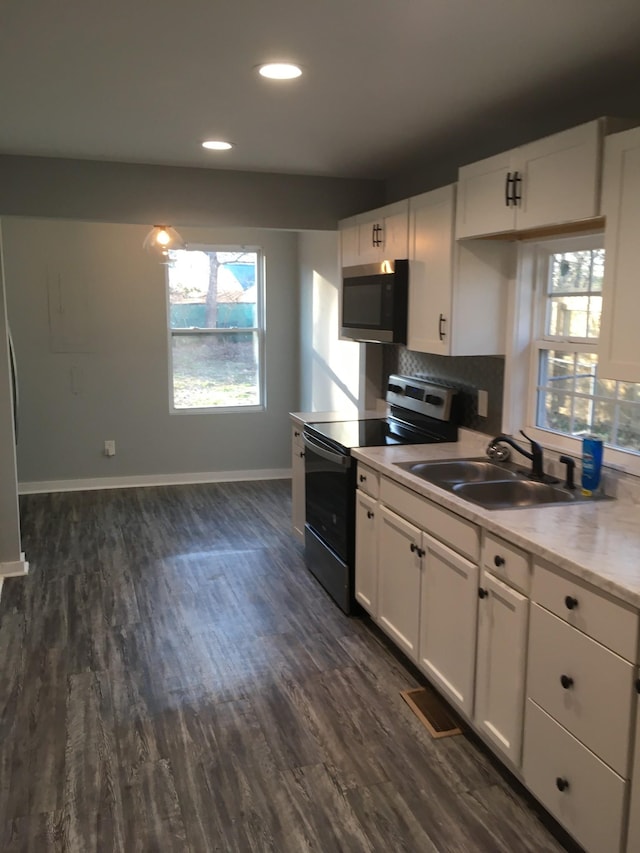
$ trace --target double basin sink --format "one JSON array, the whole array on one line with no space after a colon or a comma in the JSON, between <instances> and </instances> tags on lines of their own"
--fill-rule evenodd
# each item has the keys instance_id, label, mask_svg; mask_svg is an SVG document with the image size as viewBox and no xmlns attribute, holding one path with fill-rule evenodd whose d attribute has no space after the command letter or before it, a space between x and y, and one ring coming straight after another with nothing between
<instances>
[{"instance_id":1,"label":"double basin sink","mask_svg":"<svg viewBox=\"0 0 640 853\"><path fill-rule=\"evenodd\" d=\"M527 473L512 463L491 461L483 458L394 463L399 467L418 477L455 494L459 497L489 509L525 508L586 502L602 499L604 495L584 495L579 488L571 489L564 487L555 479L545 475L544 481L532 480Z\"/></svg>"}]
</instances>

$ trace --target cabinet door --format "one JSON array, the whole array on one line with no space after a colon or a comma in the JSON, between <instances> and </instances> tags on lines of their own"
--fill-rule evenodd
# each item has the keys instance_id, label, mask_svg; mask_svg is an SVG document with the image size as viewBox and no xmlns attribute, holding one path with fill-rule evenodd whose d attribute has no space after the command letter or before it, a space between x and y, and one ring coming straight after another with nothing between
<instances>
[{"instance_id":1,"label":"cabinet door","mask_svg":"<svg viewBox=\"0 0 640 853\"><path fill-rule=\"evenodd\" d=\"M294 534L302 543L304 539L305 513L305 481L304 448L302 440L302 427L293 426L292 432L292 520Z\"/></svg>"},{"instance_id":2,"label":"cabinet door","mask_svg":"<svg viewBox=\"0 0 640 853\"><path fill-rule=\"evenodd\" d=\"M640 336L638 332L638 316L640 309L640 290L638 286L637 244L640 231L640 128L609 136L606 141L603 186L603 211L606 217L605 240L606 259L603 288L603 309L599 353L598 376L633 382L640 382Z\"/></svg>"},{"instance_id":3,"label":"cabinet door","mask_svg":"<svg viewBox=\"0 0 640 853\"><path fill-rule=\"evenodd\" d=\"M360 490L356 491L356 535L355 558L355 597L371 616L377 617L378 547L377 524L378 505L376 501Z\"/></svg>"},{"instance_id":4,"label":"cabinet door","mask_svg":"<svg viewBox=\"0 0 640 853\"><path fill-rule=\"evenodd\" d=\"M418 529L386 508L381 506L379 514L378 603L378 623L412 660L417 661L418 647L421 575L420 539L422 534Z\"/></svg>"},{"instance_id":5,"label":"cabinet door","mask_svg":"<svg viewBox=\"0 0 640 853\"><path fill-rule=\"evenodd\" d=\"M636 703L635 736L635 746L632 770L630 799L629 808L629 816L628 833L626 849L627 853L636 853L640 848L640 703ZM636 686L640 685L640 681L636 680ZM636 670L636 677L640 674Z\"/></svg>"},{"instance_id":6,"label":"cabinet door","mask_svg":"<svg viewBox=\"0 0 640 853\"><path fill-rule=\"evenodd\" d=\"M520 185L521 200L517 209L516 228L521 230L570 222L596 217L599 213L599 193L601 124L597 120L533 142L518 149L518 171L522 178Z\"/></svg>"},{"instance_id":7,"label":"cabinet door","mask_svg":"<svg viewBox=\"0 0 640 853\"><path fill-rule=\"evenodd\" d=\"M410 199L409 214L409 243L410 273L407 346L408 350L446 355L450 355L453 257L453 232L455 201L455 187L451 185Z\"/></svg>"},{"instance_id":8,"label":"cabinet door","mask_svg":"<svg viewBox=\"0 0 640 853\"><path fill-rule=\"evenodd\" d=\"M349 220L340 223L340 246L341 268L358 265L360 263L359 254L359 226L356 222Z\"/></svg>"},{"instance_id":9,"label":"cabinet door","mask_svg":"<svg viewBox=\"0 0 640 853\"><path fill-rule=\"evenodd\" d=\"M506 197L508 172L514 172L513 152L508 151L460 168L458 172L458 197L456 217L456 239L512 231L515 227L516 208L508 203Z\"/></svg>"},{"instance_id":10,"label":"cabinet door","mask_svg":"<svg viewBox=\"0 0 640 853\"><path fill-rule=\"evenodd\" d=\"M424 533L423 546L425 552L420 617L420 643L419 666L432 681L470 718L473 710L478 594L478 567Z\"/></svg>"},{"instance_id":11,"label":"cabinet door","mask_svg":"<svg viewBox=\"0 0 640 853\"><path fill-rule=\"evenodd\" d=\"M392 260L408 258L408 200L401 201L362 215L359 228L359 263L363 264L385 259Z\"/></svg>"},{"instance_id":12,"label":"cabinet door","mask_svg":"<svg viewBox=\"0 0 640 853\"><path fill-rule=\"evenodd\" d=\"M481 597L479 601L475 720L478 726L491 741L516 767L520 767L523 722L527 624L528 620L528 599L487 572L482 577Z\"/></svg>"}]
</instances>

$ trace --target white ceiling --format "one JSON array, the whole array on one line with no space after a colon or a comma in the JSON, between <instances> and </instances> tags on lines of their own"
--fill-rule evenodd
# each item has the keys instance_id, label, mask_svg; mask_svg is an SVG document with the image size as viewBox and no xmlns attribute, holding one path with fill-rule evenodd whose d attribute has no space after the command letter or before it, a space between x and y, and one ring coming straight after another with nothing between
<instances>
[{"instance_id":1,"label":"white ceiling","mask_svg":"<svg viewBox=\"0 0 640 853\"><path fill-rule=\"evenodd\" d=\"M385 178L422 152L437 152L482 124L482 117L508 113L509 121L526 121L531 109L569 110L578 98L588 112L589 90L619 86L634 75L640 91L640 0L267 0L176 0L0 0L0 153L7 153L323 175ZM261 79L253 69L262 61L289 59L305 66L302 79L279 84ZM236 143L231 153L205 152L198 143L207 138L226 138Z\"/></svg>"}]
</instances>

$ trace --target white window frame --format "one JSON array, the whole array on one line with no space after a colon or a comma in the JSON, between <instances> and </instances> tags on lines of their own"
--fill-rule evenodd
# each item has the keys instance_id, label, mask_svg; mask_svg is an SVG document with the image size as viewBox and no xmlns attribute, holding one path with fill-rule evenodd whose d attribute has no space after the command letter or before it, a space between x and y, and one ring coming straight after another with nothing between
<instances>
[{"instance_id":1,"label":"white window frame","mask_svg":"<svg viewBox=\"0 0 640 853\"><path fill-rule=\"evenodd\" d=\"M505 364L505 389L503 405L503 432L517 437L521 428L546 449L580 458L582 453L582 439L552 432L536 426L537 393L540 349L536 342L545 338L540 333L540 313L546 306L548 259L551 252L573 251L604 247L604 235L601 231L590 234L524 241L519 244L516 280L509 292L507 316L507 340ZM617 449L606 446L604 450L604 464L640 477L640 455L634 452ZM599 351L593 339L578 338L556 339L549 339L551 349L570 351Z\"/></svg>"},{"instance_id":2,"label":"white window frame","mask_svg":"<svg viewBox=\"0 0 640 853\"><path fill-rule=\"evenodd\" d=\"M266 261L263 247L250 245L200 244L189 243L187 251L220 252L244 252L256 254L257 298L256 308L257 318L257 326L235 330L227 328L216 329L176 330L171 329L171 313L168 269L165 275L166 317L168 364L168 388L169 412L173 415L243 413L262 412L266 410L266 376L265 353L266 323L265 301L266 283ZM258 387L259 403L245 406L220 406L184 408L175 408L173 396L173 348L172 341L174 336L230 334L235 331L257 334L258 366Z\"/></svg>"}]
</instances>

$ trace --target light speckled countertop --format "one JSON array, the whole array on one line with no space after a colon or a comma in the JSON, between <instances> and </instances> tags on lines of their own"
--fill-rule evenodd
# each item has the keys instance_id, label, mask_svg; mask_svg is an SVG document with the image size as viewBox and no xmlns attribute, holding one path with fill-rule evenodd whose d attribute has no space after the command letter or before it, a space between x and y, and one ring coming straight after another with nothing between
<instances>
[{"instance_id":1,"label":"light speckled countertop","mask_svg":"<svg viewBox=\"0 0 640 853\"><path fill-rule=\"evenodd\" d=\"M640 504L629 494L621 495L617 500L523 509L489 510L468 502L395 466L394 462L447 459L483 456L486 437L481 439L466 431L461 431L459 442L446 444L389 446L353 449L353 456L399 483L463 517L475 522L492 532L628 603L640 609Z\"/></svg>"}]
</instances>

